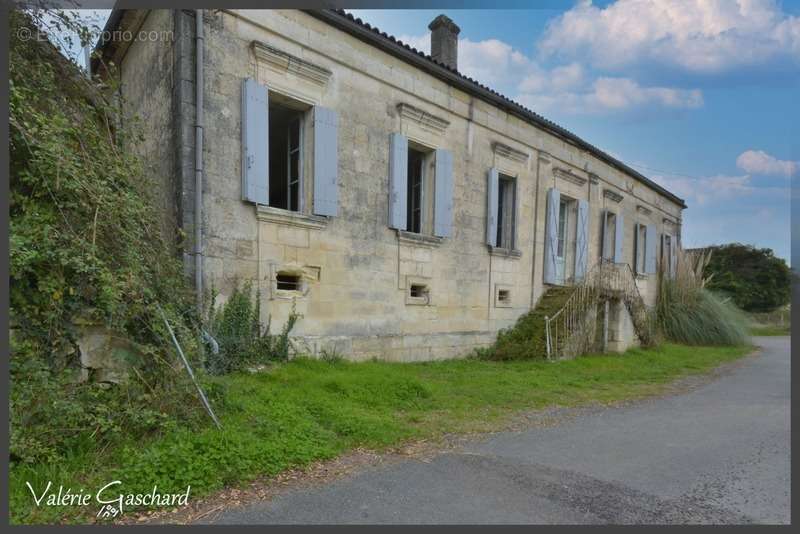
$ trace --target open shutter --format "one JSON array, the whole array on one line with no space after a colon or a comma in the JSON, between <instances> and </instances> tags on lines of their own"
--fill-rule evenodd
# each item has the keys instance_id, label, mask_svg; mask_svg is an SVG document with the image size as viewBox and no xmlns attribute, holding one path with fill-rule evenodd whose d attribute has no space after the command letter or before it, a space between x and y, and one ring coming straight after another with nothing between
<instances>
[{"instance_id":1,"label":"open shutter","mask_svg":"<svg viewBox=\"0 0 800 534\"><path fill-rule=\"evenodd\" d=\"M554 188L550 188L547 193L546 219L544 257L544 267L543 271L545 283L553 284L557 283L556 255L558 243L557 239L559 220L560 192Z\"/></svg>"},{"instance_id":2,"label":"open shutter","mask_svg":"<svg viewBox=\"0 0 800 534\"><path fill-rule=\"evenodd\" d=\"M657 271L657 237L655 225L646 225L645 248L645 273L650 274L655 274Z\"/></svg>"},{"instance_id":3,"label":"open shutter","mask_svg":"<svg viewBox=\"0 0 800 534\"><path fill-rule=\"evenodd\" d=\"M624 225L624 218L622 213L618 213L616 216L615 225L615 240L614 263L624 263L623 254Z\"/></svg>"},{"instance_id":4,"label":"open shutter","mask_svg":"<svg viewBox=\"0 0 800 534\"><path fill-rule=\"evenodd\" d=\"M441 149L437 149L435 155L435 180L434 203L434 235L442 237L452 237L453 200L453 161L452 154L449 150Z\"/></svg>"},{"instance_id":5,"label":"open shutter","mask_svg":"<svg viewBox=\"0 0 800 534\"><path fill-rule=\"evenodd\" d=\"M329 216L336 216L338 212L338 115L334 110L315 105L314 112L314 185L313 214Z\"/></svg>"},{"instance_id":6,"label":"open shutter","mask_svg":"<svg viewBox=\"0 0 800 534\"><path fill-rule=\"evenodd\" d=\"M269 175L268 158L269 150L268 127L268 89L251 78L243 81L242 92L242 194L243 200L265 205L269 204Z\"/></svg>"},{"instance_id":7,"label":"open shutter","mask_svg":"<svg viewBox=\"0 0 800 534\"><path fill-rule=\"evenodd\" d=\"M499 202L499 174L497 168L491 168L488 173L487 196L487 212L486 241L488 245L497 246L497 230Z\"/></svg>"},{"instance_id":8,"label":"open shutter","mask_svg":"<svg viewBox=\"0 0 800 534\"><path fill-rule=\"evenodd\" d=\"M586 273L588 257L588 248L589 240L588 236L589 210L589 203L585 200L578 200L578 208L576 240L576 248L574 272L574 276L576 281L582 280Z\"/></svg>"},{"instance_id":9,"label":"open shutter","mask_svg":"<svg viewBox=\"0 0 800 534\"><path fill-rule=\"evenodd\" d=\"M389 175L389 226L401 230L406 230L407 226L407 181L408 159L408 139L400 133L391 133L390 138Z\"/></svg>"},{"instance_id":10,"label":"open shutter","mask_svg":"<svg viewBox=\"0 0 800 534\"><path fill-rule=\"evenodd\" d=\"M639 234L640 223L634 223L634 236L633 259L633 263L632 265L634 274L640 274L640 266L638 260L640 248L642 245Z\"/></svg>"}]
</instances>

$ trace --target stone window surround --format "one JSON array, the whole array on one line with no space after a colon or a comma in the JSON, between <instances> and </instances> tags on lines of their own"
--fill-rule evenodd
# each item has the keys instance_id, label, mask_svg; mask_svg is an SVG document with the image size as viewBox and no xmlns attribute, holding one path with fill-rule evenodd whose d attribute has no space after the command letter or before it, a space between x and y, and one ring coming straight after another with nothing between
<instances>
[{"instance_id":1,"label":"stone window surround","mask_svg":"<svg viewBox=\"0 0 800 534\"><path fill-rule=\"evenodd\" d=\"M404 230L396 229L396 232L398 243L407 245L420 246L431 248L439 247L445 238L439 236L416 233Z\"/></svg>"},{"instance_id":2,"label":"stone window surround","mask_svg":"<svg viewBox=\"0 0 800 534\"><path fill-rule=\"evenodd\" d=\"M505 258L510 259L519 259L522 255L522 251L516 248L512 249L500 247L496 247L491 245L487 245L489 253L492 256Z\"/></svg>"},{"instance_id":3,"label":"stone window surround","mask_svg":"<svg viewBox=\"0 0 800 534\"><path fill-rule=\"evenodd\" d=\"M328 217L324 216L292 211L265 205L257 204L255 207L257 220L260 222L266 222L288 226L320 230L325 228L328 223Z\"/></svg>"},{"instance_id":4,"label":"stone window surround","mask_svg":"<svg viewBox=\"0 0 800 534\"><path fill-rule=\"evenodd\" d=\"M431 278L414 275L406 275L405 302L406 305L433 306L432 297ZM427 290L424 297L417 297L411 296L411 289L412 285L421 285L425 286Z\"/></svg>"}]
</instances>

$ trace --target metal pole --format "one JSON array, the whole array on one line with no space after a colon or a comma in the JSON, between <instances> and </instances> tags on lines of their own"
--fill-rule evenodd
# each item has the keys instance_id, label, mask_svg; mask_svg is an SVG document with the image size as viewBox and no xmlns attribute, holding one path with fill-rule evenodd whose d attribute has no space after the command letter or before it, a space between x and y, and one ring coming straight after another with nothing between
<instances>
[{"instance_id":1,"label":"metal pole","mask_svg":"<svg viewBox=\"0 0 800 534\"><path fill-rule=\"evenodd\" d=\"M199 383L196 378L190 365L184 354L180 345L160 305L158 308L164 322L180 357L200 396L202 402L206 410L218 428L222 428L221 424L215 415Z\"/></svg>"},{"instance_id":2,"label":"metal pole","mask_svg":"<svg viewBox=\"0 0 800 534\"><path fill-rule=\"evenodd\" d=\"M196 24L196 77L195 81L196 97L195 152L195 200L194 204L195 214L194 236L195 246L194 252L195 258L195 279L196 303L198 314L202 316L203 310L203 269L202 246L202 213L203 163L204 117L203 113L204 109L204 74L203 69L204 55L203 10L195 10Z\"/></svg>"}]
</instances>

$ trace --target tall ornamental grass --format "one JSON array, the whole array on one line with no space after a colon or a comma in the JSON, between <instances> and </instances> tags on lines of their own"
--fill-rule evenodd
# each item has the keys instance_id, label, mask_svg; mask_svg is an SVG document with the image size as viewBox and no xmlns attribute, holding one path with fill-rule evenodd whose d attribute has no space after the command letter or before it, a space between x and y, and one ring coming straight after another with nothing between
<instances>
[{"instance_id":1,"label":"tall ornamental grass","mask_svg":"<svg viewBox=\"0 0 800 534\"><path fill-rule=\"evenodd\" d=\"M711 277L703 278L703 271L711 257L709 252L692 253L677 249L676 273L672 278L666 274L663 264L659 270L659 291L655 314L656 326L663 337L671 341L688 345L731 346L747 344L748 339L747 319L729 300L724 300L714 294L705 287Z\"/></svg>"}]
</instances>

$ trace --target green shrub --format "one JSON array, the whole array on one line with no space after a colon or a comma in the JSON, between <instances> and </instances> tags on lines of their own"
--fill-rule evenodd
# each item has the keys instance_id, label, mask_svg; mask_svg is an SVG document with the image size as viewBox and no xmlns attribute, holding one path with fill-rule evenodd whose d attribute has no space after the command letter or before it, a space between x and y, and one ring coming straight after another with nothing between
<instances>
[{"instance_id":1,"label":"green shrub","mask_svg":"<svg viewBox=\"0 0 800 534\"><path fill-rule=\"evenodd\" d=\"M703 270L709 258L707 254L695 255L678 250L677 270L673 277L666 276L662 270L659 274L659 290L655 313L655 323L660 335L668 340L689 345L744 345L748 340L747 321L743 313L736 308L729 300L723 300L704 287L707 279L703 279Z\"/></svg>"},{"instance_id":2,"label":"green shrub","mask_svg":"<svg viewBox=\"0 0 800 534\"><path fill-rule=\"evenodd\" d=\"M248 366L266 363L270 361L286 361L289 356L289 334L300 317L293 309L279 334L275 335L270 334L270 318L264 328L260 321L260 292L256 291L254 300L252 284L248 282L241 287L237 284L226 302L218 310L215 305L216 295L212 294L208 321L210 333L218 343L218 351L208 351L206 362L207 369L214 374L223 374L242 369Z\"/></svg>"}]
</instances>

